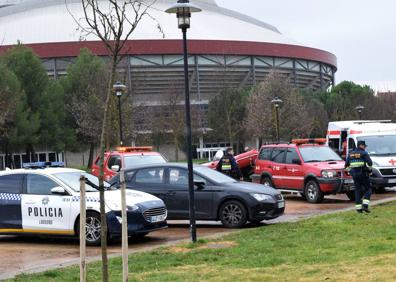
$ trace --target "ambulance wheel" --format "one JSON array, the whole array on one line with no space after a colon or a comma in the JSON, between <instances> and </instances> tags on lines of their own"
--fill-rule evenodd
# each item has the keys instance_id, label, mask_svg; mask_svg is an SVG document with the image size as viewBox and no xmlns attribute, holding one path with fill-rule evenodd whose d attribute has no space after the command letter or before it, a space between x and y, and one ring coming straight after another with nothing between
<instances>
[{"instance_id":1,"label":"ambulance wheel","mask_svg":"<svg viewBox=\"0 0 396 282\"><path fill-rule=\"evenodd\" d=\"M319 203L323 201L324 195L322 191L321 192L320 187L316 180L308 180L305 185L304 191L304 195L305 195L307 201L311 203Z\"/></svg>"},{"instance_id":2,"label":"ambulance wheel","mask_svg":"<svg viewBox=\"0 0 396 282\"><path fill-rule=\"evenodd\" d=\"M275 188L272 181L270 177L266 176L263 176L261 179L261 184Z\"/></svg>"},{"instance_id":3,"label":"ambulance wheel","mask_svg":"<svg viewBox=\"0 0 396 282\"><path fill-rule=\"evenodd\" d=\"M346 193L346 194L349 200L351 201L355 201L355 191L349 191L347 192Z\"/></svg>"},{"instance_id":4,"label":"ambulance wheel","mask_svg":"<svg viewBox=\"0 0 396 282\"><path fill-rule=\"evenodd\" d=\"M88 211L86 215L86 244L90 246L96 246L100 245L101 241L101 223L100 214L93 212ZM80 235L80 225L78 220L76 230L77 228L77 233L79 237Z\"/></svg>"}]
</instances>

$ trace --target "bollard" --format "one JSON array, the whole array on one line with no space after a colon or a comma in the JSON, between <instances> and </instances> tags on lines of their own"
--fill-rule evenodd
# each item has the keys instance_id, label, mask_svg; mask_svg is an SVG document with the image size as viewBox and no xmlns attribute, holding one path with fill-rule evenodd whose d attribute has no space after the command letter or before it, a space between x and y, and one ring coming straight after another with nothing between
<instances>
[{"instance_id":1,"label":"bollard","mask_svg":"<svg viewBox=\"0 0 396 282\"><path fill-rule=\"evenodd\" d=\"M86 272L87 274L86 267L86 199L85 180L85 176L81 175L80 178L80 232L79 230L80 236L80 280L81 282L85 282L86 280Z\"/></svg>"},{"instance_id":2,"label":"bollard","mask_svg":"<svg viewBox=\"0 0 396 282\"><path fill-rule=\"evenodd\" d=\"M122 227L122 250L123 272L123 280L121 281L125 282L128 281L128 271L129 273L128 264L128 239L127 218L126 196L125 172L123 168L120 172L120 179L121 201L121 205Z\"/></svg>"}]
</instances>

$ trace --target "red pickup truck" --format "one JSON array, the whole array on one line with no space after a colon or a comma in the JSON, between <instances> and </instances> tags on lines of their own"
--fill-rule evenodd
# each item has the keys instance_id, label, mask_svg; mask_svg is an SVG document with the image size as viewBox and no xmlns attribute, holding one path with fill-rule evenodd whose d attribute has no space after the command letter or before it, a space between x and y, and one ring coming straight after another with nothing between
<instances>
[{"instance_id":1,"label":"red pickup truck","mask_svg":"<svg viewBox=\"0 0 396 282\"><path fill-rule=\"evenodd\" d=\"M348 197L352 200L354 199L353 182L352 178L344 172L344 161L331 149L325 143L326 139L299 139L287 144L280 144L266 145L262 146L255 164L255 170L252 176L253 182L265 184L284 191L300 193L308 202L317 203L323 201L324 195L340 193L346 193Z\"/></svg>"},{"instance_id":2,"label":"red pickup truck","mask_svg":"<svg viewBox=\"0 0 396 282\"><path fill-rule=\"evenodd\" d=\"M254 150L251 150L235 156L235 159L239 166L245 179L248 179L251 174L253 173L254 165L258 155L258 151L256 149L252 149ZM200 164L216 170L217 165L219 160L213 160L213 161L206 163Z\"/></svg>"},{"instance_id":3,"label":"red pickup truck","mask_svg":"<svg viewBox=\"0 0 396 282\"><path fill-rule=\"evenodd\" d=\"M161 154L157 152L153 152L152 147L117 147L116 150L105 152L104 159L104 178L106 181L110 179L117 174L118 171L122 168L128 168L132 167L136 165L144 164L163 163L167 162L165 158ZM98 156L95 161L91 168L91 173L96 176L99 176L99 172L100 166L99 167L100 156Z\"/></svg>"}]
</instances>

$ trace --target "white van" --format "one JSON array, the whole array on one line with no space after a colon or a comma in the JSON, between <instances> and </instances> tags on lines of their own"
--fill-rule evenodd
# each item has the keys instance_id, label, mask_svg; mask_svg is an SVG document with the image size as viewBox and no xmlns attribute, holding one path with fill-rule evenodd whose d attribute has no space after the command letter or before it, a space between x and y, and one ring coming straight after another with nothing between
<instances>
[{"instance_id":1,"label":"white van","mask_svg":"<svg viewBox=\"0 0 396 282\"><path fill-rule=\"evenodd\" d=\"M389 120L359 120L357 121L347 121L329 122L327 134L326 138L328 145L344 157L347 153L356 147L357 141L364 140L367 145L367 150L373 162L373 174L371 177L371 184L378 190L382 190L386 187L391 187L396 186L396 123L393 123Z\"/></svg>"}]
</instances>

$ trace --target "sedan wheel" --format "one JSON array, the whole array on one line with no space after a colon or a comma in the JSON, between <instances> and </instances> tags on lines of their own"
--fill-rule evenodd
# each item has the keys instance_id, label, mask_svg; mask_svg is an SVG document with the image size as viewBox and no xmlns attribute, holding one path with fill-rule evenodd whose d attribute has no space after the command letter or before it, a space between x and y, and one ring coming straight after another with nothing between
<instances>
[{"instance_id":1,"label":"sedan wheel","mask_svg":"<svg viewBox=\"0 0 396 282\"><path fill-rule=\"evenodd\" d=\"M220 219L223 225L228 228L239 228L245 225L247 220L247 213L245 208L241 202L232 200L234 201L229 201L223 204L221 208L220 209Z\"/></svg>"}]
</instances>

